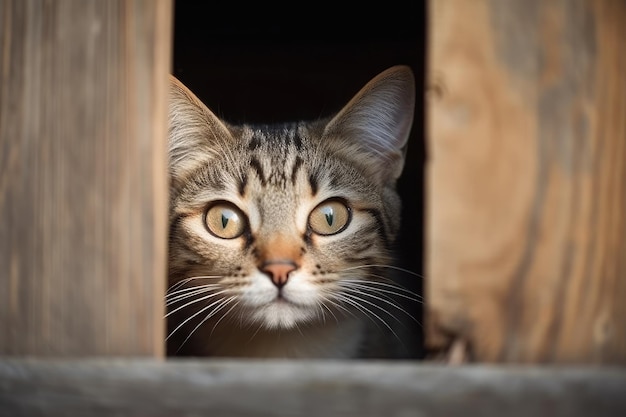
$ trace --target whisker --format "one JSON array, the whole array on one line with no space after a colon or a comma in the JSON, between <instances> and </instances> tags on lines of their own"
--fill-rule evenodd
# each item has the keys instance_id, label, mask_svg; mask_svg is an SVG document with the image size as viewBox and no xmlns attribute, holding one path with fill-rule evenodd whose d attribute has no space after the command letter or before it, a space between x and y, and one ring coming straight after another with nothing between
<instances>
[{"instance_id":1,"label":"whisker","mask_svg":"<svg viewBox=\"0 0 626 417\"><path fill-rule=\"evenodd\" d=\"M365 276L377 278L377 281L372 281L382 286L386 285L405 292L419 299L418 302L423 302L423 296L412 291L406 288L395 280L383 275L376 274L368 270ZM423 276L410 270L392 265L376 264L372 264L368 265L362 265L350 267L338 271L338 273L354 271L373 268L374 267L383 268L387 268L404 272L423 279Z\"/></svg>"},{"instance_id":2,"label":"whisker","mask_svg":"<svg viewBox=\"0 0 626 417\"><path fill-rule=\"evenodd\" d=\"M298 332L302 338L306 338L301 329L298 323L299 322L295 322L295 327Z\"/></svg>"},{"instance_id":3,"label":"whisker","mask_svg":"<svg viewBox=\"0 0 626 417\"><path fill-rule=\"evenodd\" d=\"M377 307L379 307L372 303L350 294L342 293L344 294L337 294L336 297L341 300L353 306L357 309L363 313L368 317L378 326L371 316L377 318L393 335L399 340L401 340L394 330L390 326L387 322L378 315L368 308L358 303L356 300L362 301Z\"/></svg>"},{"instance_id":4,"label":"whisker","mask_svg":"<svg viewBox=\"0 0 626 417\"><path fill-rule=\"evenodd\" d=\"M344 292L343 294L350 297L354 300L360 301L378 309L379 310L387 314L399 323L402 324L402 321L399 319L397 317L380 306L368 300L362 298L357 295L367 295L357 290L351 290L351 292ZM346 288L343 289L346 290Z\"/></svg>"},{"instance_id":5,"label":"whisker","mask_svg":"<svg viewBox=\"0 0 626 417\"><path fill-rule=\"evenodd\" d=\"M239 301L238 301L217 321L210 333L209 337L212 337L213 333L221 321L239 304ZM233 296L229 298L228 301L229 302L236 298L236 296Z\"/></svg>"},{"instance_id":6,"label":"whisker","mask_svg":"<svg viewBox=\"0 0 626 417\"><path fill-rule=\"evenodd\" d=\"M188 306L208 299L216 296L223 293L227 292L227 290L224 290L213 293L209 295L204 297L198 298L183 305L178 307L175 309L169 312L165 315L165 318L178 311ZM209 292L208 289L207 292Z\"/></svg>"},{"instance_id":7,"label":"whisker","mask_svg":"<svg viewBox=\"0 0 626 417\"><path fill-rule=\"evenodd\" d=\"M354 293L365 296L370 297L374 299L385 303L397 309L405 314L417 323L420 323L417 319L403 308L397 304L391 299L387 297L378 296L378 295L367 292L357 288L347 286L343 286L344 290L352 291ZM374 304L381 310L384 311L390 315L396 320L401 323L403 322L397 318L392 314L378 305ZM372 289L362 286L361 288L370 290Z\"/></svg>"},{"instance_id":8,"label":"whisker","mask_svg":"<svg viewBox=\"0 0 626 417\"><path fill-rule=\"evenodd\" d=\"M322 297L324 298L322 303L320 304L330 313L337 323L339 323L339 320L332 310L326 303L330 304L336 308L341 308L341 306L336 303L335 303L328 297ZM352 313L350 311L344 308L344 310L350 313Z\"/></svg>"},{"instance_id":9,"label":"whisker","mask_svg":"<svg viewBox=\"0 0 626 417\"><path fill-rule=\"evenodd\" d=\"M200 314L201 314L215 305L219 303L223 303L225 301L222 299L220 299L204 307L186 319L181 323L169 334L165 340L167 341L171 336L183 326L192 319Z\"/></svg>"},{"instance_id":10,"label":"whisker","mask_svg":"<svg viewBox=\"0 0 626 417\"><path fill-rule=\"evenodd\" d=\"M327 305L322 301L316 300L316 304L319 308L319 313L321 316L323 323L326 324L326 312L327 310L334 319L338 324L339 322L337 318Z\"/></svg>"},{"instance_id":11,"label":"whisker","mask_svg":"<svg viewBox=\"0 0 626 417\"><path fill-rule=\"evenodd\" d=\"M224 278L223 277L222 275L198 275L198 276L186 278L177 282L177 283L170 285L170 287L165 291L168 292L173 290L173 289L181 287L191 281L198 279Z\"/></svg>"},{"instance_id":12,"label":"whisker","mask_svg":"<svg viewBox=\"0 0 626 417\"><path fill-rule=\"evenodd\" d=\"M387 268L403 272L423 279L424 276L411 270L393 265L377 264L368 264L364 265L359 265L345 268L340 271L341 272L360 269L365 269L374 267L379 268Z\"/></svg>"},{"instance_id":13,"label":"whisker","mask_svg":"<svg viewBox=\"0 0 626 417\"><path fill-rule=\"evenodd\" d=\"M248 342L249 343L251 343L254 338L259 332L263 327L263 322L260 322L257 328L257 329L251 337Z\"/></svg>"},{"instance_id":14,"label":"whisker","mask_svg":"<svg viewBox=\"0 0 626 417\"><path fill-rule=\"evenodd\" d=\"M173 290L182 286L193 280L200 279L222 278L223 278L223 276L219 276L215 275L217 276L196 276L187 278L180 281L170 286L166 291L166 293L168 293Z\"/></svg>"},{"instance_id":15,"label":"whisker","mask_svg":"<svg viewBox=\"0 0 626 417\"><path fill-rule=\"evenodd\" d=\"M198 301L203 301L196 298L208 293L212 293L215 291L212 289L201 289L189 294L183 294L176 297L176 299L170 300L165 303L166 307L169 309L175 305L183 302L186 300L196 300L189 303L192 304Z\"/></svg>"},{"instance_id":16,"label":"whisker","mask_svg":"<svg viewBox=\"0 0 626 417\"><path fill-rule=\"evenodd\" d=\"M351 311L345 307L338 303L334 301L329 297L324 297L324 302L330 304L334 307L338 309L343 311L345 317L345 313L349 314L353 317L356 318L355 314ZM326 306L333 316L338 322L338 320L334 313L333 314L331 309ZM337 296L337 293L332 296Z\"/></svg>"},{"instance_id":17,"label":"whisker","mask_svg":"<svg viewBox=\"0 0 626 417\"><path fill-rule=\"evenodd\" d=\"M227 299L221 300L222 302L212 311L197 325L194 328L188 335L178 348L177 354L184 345L190 338L197 329L209 319L215 315L233 300L237 296L232 296Z\"/></svg>"},{"instance_id":18,"label":"whisker","mask_svg":"<svg viewBox=\"0 0 626 417\"><path fill-rule=\"evenodd\" d=\"M321 320L324 325L326 324L326 315L321 302L318 300L316 300L315 305L316 309L315 310L316 320Z\"/></svg>"},{"instance_id":19,"label":"whisker","mask_svg":"<svg viewBox=\"0 0 626 417\"><path fill-rule=\"evenodd\" d=\"M352 284L357 284L361 286L366 287L374 291L378 291L383 292L405 298L416 302L423 303L423 297L420 295L394 283L394 284L385 283L379 281L347 279L342 279L339 283L344 282ZM376 285L387 288L370 288ZM386 289L391 287L393 290ZM374 277L381 278L375 275L374 275ZM404 293L398 292L403 291Z\"/></svg>"},{"instance_id":20,"label":"whisker","mask_svg":"<svg viewBox=\"0 0 626 417\"><path fill-rule=\"evenodd\" d=\"M216 288L220 288L222 286L211 284L206 284L208 285L198 286L178 290L170 294L166 294L165 298L168 305L180 300L186 298L193 296L193 295L212 290Z\"/></svg>"}]
</instances>

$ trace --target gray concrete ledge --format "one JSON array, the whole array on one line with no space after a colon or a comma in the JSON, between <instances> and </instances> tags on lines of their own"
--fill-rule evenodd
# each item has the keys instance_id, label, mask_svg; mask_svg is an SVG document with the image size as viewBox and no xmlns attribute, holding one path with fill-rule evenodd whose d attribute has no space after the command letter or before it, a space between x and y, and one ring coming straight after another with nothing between
<instances>
[{"instance_id":1,"label":"gray concrete ledge","mask_svg":"<svg viewBox=\"0 0 626 417\"><path fill-rule=\"evenodd\" d=\"M361 417L424 416L568 416L626 416L626 368L596 367L553 367L493 366L476 365L453 367L405 362L263 361L186 360L164 361L136 359L49 360L2 358L0 362L0 416L201 416L357 416Z\"/></svg>"}]
</instances>

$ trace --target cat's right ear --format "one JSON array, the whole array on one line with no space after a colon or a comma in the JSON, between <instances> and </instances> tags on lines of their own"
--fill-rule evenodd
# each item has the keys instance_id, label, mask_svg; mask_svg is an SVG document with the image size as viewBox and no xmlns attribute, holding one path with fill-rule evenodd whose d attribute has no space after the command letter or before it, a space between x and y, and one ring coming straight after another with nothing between
<instances>
[{"instance_id":1,"label":"cat's right ear","mask_svg":"<svg viewBox=\"0 0 626 417\"><path fill-rule=\"evenodd\" d=\"M232 141L232 137L226 125L215 115L185 86L178 79L170 75L169 102L169 113L168 117L169 123L168 144L169 166L172 187L176 188L185 181L188 175L217 155L218 150Z\"/></svg>"}]
</instances>

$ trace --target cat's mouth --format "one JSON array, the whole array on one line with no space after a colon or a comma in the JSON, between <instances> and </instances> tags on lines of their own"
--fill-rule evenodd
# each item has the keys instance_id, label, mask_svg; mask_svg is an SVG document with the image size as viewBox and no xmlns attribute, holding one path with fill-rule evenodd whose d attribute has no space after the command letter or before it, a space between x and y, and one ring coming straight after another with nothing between
<instances>
[{"instance_id":1,"label":"cat's mouth","mask_svg":"<svg viewBox=\"0 0 626 417\"><path fill-rule=\"evenodd\" d=\"M275 298L272 302L277 303L284 303L293 304L297 304L287 298L281 290L280 292L280 289Z\"/></svg>"},{"instance_id":2,"label":"cat's mouth","mask_svg":"<svg viewBox=\"0 0 626 417\"><path fill-rule=\"evenodd\" d=\"M303 305L292 300L287 297L281 292L279 292L274 299L270 301L267 305L290 306L290 307L303 308L309 308L305 305Z\"/></svg>"},{"instance_id":3,"label":"cat's mouth","mask_svg":"<svg viewBox=\"0 0 626 417\"><path fill-rule=\"evenodd\" d=\"M316 305L312 301L316 299L316 295L311 293L310 291L295 290L288 288L280 288L272 299L268 301L267 305L287 306L304 310L309 310Z\"/></svg>"},{"instance_id":4,"label":"cat's mouth","mask_svg":"<svg viewBox=\"0 0 626 417\"><path fill-rule=\"evenodd\" d=\"M261 321L269 328L279 328L288 329L293 328L304 322L310 322L316 313L308 305L302 304L290 299L283 294L277 294L274 299L261 306L254 308L252 315L256 321Z\"/></svg>"},{"instance_id":5,"label":"cat's mouth","mask_svg":"<svg viewBox=\"0 0 626 417\"><path fill-rule=\"evenodd\" d=\"M247 300L244 304L249 310L261 310L274 307L275 308L286 308L307 310L311 308L310 304L298 299L297 295L288 294L280 289L274 294L271 295L267 293Z\"/></svg>"}]
</instances>

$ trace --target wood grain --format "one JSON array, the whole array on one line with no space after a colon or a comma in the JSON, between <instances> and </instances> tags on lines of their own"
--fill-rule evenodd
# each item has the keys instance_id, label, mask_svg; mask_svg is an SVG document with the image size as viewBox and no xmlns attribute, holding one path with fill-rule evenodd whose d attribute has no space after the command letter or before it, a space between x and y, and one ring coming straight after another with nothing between
<instances>
[{"instance_id":1,"label":"wood grain","mask_svg":"<svg viewBox=\"0 0 626 417\"><path fill-rule=\"evenodd\" d=\"M110 355L163 355L163 297L165 281L167 207L166 148L167 76L170 70L171 0L127 0L95 1L69 0L5 0L0 3L0 68L1 74L0 113L0 355L77 356Z\"/></svg>"},{"instance_id":2,"label":"wood grain","mask_svg":"<svg viewBox=\"0 0 626 417\"><path fill-rule=\"evenodd\" d=\"M578 417L587 416L620 417L626 415L626 374L623 370L605 367L504 367L474 366L460 367L422 366L408 362L257 361L160 361L111 359L106 361L80 360L0 360L0 416L148 416L152 417L187 416L345 416L415 416L470 417L521 416Z\"/></svg>"},{"instance_id":3,"label":"wood grain","mask_svg":"<svg viewBox=\"0 0 626 417\"><path fill-rule=\"evenodd\" d=\"M473 360L495 362L626 363L626 76L626 2L609 0L533 1L521 0L465 1L444 0L430 2L427 137L429 160L427 170L427 339L431 350L446 349L454 338L467 340Z\"/></svg>"}]
</instances>

